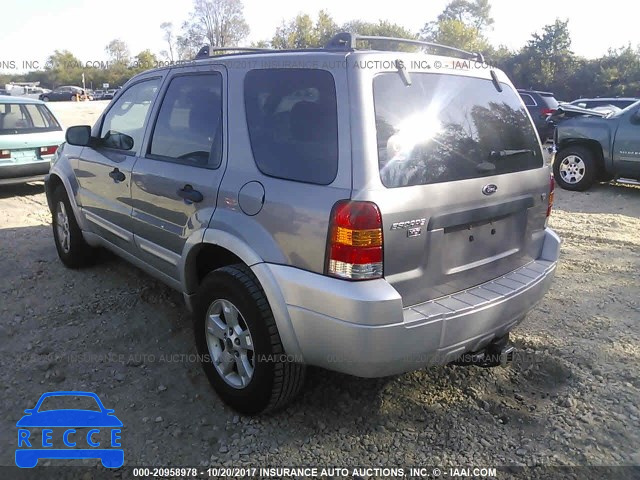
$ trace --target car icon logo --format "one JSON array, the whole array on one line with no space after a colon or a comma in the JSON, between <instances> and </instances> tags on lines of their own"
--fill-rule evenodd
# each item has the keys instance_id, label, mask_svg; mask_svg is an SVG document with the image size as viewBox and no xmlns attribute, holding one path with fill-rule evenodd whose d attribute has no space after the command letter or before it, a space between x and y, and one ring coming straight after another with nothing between
<instances>
[{"instance_id":1,"label":"car icon logo","mask_svg":"<svg viewBox=\"0 0 640 480\"><path fill-rule=\"evenodd\" d=\"M34 468L40 459L100 459L105 468L120 468L124 463L124 453L120 441L121 428L123 424L114 414L114 410L105 408L96 393L76 391L58 391L44 393L33 408L25 410L26 414L15 424L18 428L18 447L15 452L15 464L21 468ZM48 408L52 404L57 405L61 403L65 405L80 402L89 405L88 409L72 408Z\"/></svg>"},{"instance_id":2,"label":"car icon logo","mask_svg":"<svg viewBox=\"0 0 640 480\"><path fill-rule=\"evenodd\" d=\"M486 184L482 189L482 193L485 195L491 195L495 193L498 189L497 185L493 184Z\"/></svg>"}]
</instances>

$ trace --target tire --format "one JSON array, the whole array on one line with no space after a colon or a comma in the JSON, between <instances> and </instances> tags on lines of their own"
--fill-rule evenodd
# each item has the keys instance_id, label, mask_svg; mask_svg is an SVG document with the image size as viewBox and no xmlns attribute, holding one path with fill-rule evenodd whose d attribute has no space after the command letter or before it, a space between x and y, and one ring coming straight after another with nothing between
<instances>
[{"instance_id":1,"label":"tire","mask_svg":"<svg viewBox=\"0 0 640 480\"><path fill-rule=\"evenodd\" d=\"M555 181L564 189L574 191L584 191L590 188L600 174L594 153L585 147L579 146L563 148L556 156L553 167L554 177Z\"/></svg>"},{"instance_id":2,"label":"tire","mask_svg":"<svg viewBox=\"0 0 640 480\"><path fill-rule=\"evenodd\" d=\"M54 240L59 258L67 267L75 269L93 264L95 257L95 249L88 245L84 239L76 220L65 189L62 185L58 185L55 189L52 196L52 224Z\"/></svg>"},{"instance_id":3,"label":"tire","mask_svg":"<svg viewBox=\"0 0 640 480\"><path fill-rule=\"evenodd\" d=\"M70 100L71 101L77 101L77 96L75 95L71 95Z\"/></svg>"},{"instance_id":4,"label":"tire","mask_svg":"<svg viewBox=\"0 0 640 480\"><path fill-rule=\"evenodd\" d=\"M49 101L49 97L48 96L44 96L42 99L42 101L47 102Z\"/></svg>"},{"instance_id":5,"label":"tire","mask_svg":"<svg viewBox=\"0 0 640 480\"><path fill-rule=\"evenodd\" d=\"M223 401L238 412L251 415L278 410L288 404L303 387L306 369L304 365L292 362L286 356L273 315L263 290L251 270L243 264L221 267L209 273L202 282L195 299L194 312L195 339L202 366L212 386ZM253 349L243 347L252 345Z\"/></svg>"}]
</instances>

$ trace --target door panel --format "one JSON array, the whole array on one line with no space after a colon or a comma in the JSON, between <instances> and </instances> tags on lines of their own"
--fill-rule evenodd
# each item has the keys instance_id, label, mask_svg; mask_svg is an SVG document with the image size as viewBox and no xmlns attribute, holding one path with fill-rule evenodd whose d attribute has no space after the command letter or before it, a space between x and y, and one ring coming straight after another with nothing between
<instances>
[{"instance_id":1,"label":"door panel","mask_svg":"<svg viewBox=\"0 0 640 480\"><path fill-rule=\"evenodd\" d=\"M628 175L639 179L640 174L640 124L637 120L633 120L633 114L640 111L640 108L636 108L634 112L629 112L626 117L621 119L616 135L614 145L614 160L616 173L623 176Z\"/></svg>"},{"instance_id":2,"label":"door panel","mask_svg":"<svg viewBox=\"0 0 640 480\"><path fill-rule=\"evenodd\" d=\"M75 174L80 186L78 193L83 212L96 232L109 241L130 251L132 240L130 193L131 172L137 157L103 148L97 149L87 147L83 149ZM116 176L114 172L122 174Z\"/></svg>"},{"instance_id":3,"label":"door panel","mask_svg":"<svg viewBox=\"0 0 640 480\"><path fill-rule=\"evenodd\" d=\"M108 241L129 252L134 251L131 214L131 175L140 150L145 126L150 107L159 89L161 78L157 77L138 82L128 87L117 102L105 113L99 132L93 140L93 146L83 148L75 169L75 174L79 184L78 198L85 216L94 231Z\"/></svg>"},{"instance_id":4,"label":"door panel","mask_svg":"<svg viewBox=\"0 0 640 480\"><path fill-rule=\"evenodd\" d=\"M177 266L186 241L195 231L207 227L216 205L218 189L224 170L225 147L223 143L223 132L224 72L207 67L202 67L187 73L176 74L168 80L160 106L154 110L155 122L147 143L143 147L147 154L135 164L132 176L133 230L139 256L145 261L176 280L181 279Z\"/></svg>"}]
</instances>

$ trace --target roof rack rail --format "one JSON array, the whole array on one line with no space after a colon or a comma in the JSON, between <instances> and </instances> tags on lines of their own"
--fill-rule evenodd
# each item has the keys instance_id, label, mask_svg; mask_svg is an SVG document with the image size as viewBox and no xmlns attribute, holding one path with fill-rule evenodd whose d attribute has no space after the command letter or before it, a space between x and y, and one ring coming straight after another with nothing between
<instances>
[{"instance_id":1,"label":"roof rack rail","mask_svg":"<svg viewBox=\"0 0 640 480\"><path fill-rule=\"evenodd\" d=\"M194 59L197 60L210 57L210 51L218 52L216 51L227 52L268 52L275 51L272 49L261 48L243 47L212 47L208 45L204 45L198 52Z\"/></svg>"},{"instance_id":2,"label":"roof rack rail","mask_svg":"<svg viewBox=\"0 0 640 480\"><path fill-rule=\"evenodd\" d=\"M324 48L334 50L357 50L357 41L387 41L404 44L408 44L445 50L465 55L466 58L470 58L484 63L484 58L482 54L478 52L476 53L453 47L436 43L410 39L392 37L376 36L367 36L346 32L340 32L330 39Z\"/></svg>"}]
</instances>

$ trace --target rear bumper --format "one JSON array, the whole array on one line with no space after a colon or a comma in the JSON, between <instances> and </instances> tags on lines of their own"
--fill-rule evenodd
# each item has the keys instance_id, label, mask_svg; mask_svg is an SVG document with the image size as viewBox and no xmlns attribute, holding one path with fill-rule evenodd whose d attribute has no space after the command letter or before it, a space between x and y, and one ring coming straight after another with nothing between
<instances>
[{"instance_id":1,"label":"rear bumper","mask_svg":"<svg viewBox=\"0 0 640 480\"><path fill-rule=\"evenodd\" d=\"M449 363L464 353L478 350L510 331L543 296L551 285L559 255L560 239L552 230L547 228L541 257L508 274L472 288L447 296L405 308L397 291L383 279L364 282L347 282L284 266L261 264L261 268L268 268L281 290L290 322L278 323L279 330L291 328L293 332L281 332L281 336L288 338L293 336L305 363L362 377L378 377L416 370L428 365Z\"/></svg>"},{"instance_id":2,"label":"rear bumper","mask_svg":"<svg viewBox=\"0 0 640 480\"><path fill-rule=\"evenodd\" d=\"M16 164L0 165L0 185L16 184L44 180L45 175L48 173L51 165L50 160L45 160L36 162L20 164Z\"/></svg>"}]
</instances>

